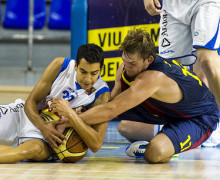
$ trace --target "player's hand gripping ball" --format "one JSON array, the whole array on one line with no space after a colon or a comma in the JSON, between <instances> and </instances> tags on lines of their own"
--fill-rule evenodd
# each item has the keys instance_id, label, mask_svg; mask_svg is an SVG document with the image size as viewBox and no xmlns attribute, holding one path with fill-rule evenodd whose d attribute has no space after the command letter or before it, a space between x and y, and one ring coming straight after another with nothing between
<instances>
[{"instance_id":1,"label":"player's hand gripping ball","mask_svg":"<svg viewBox=\"0 0 220 180\"><path fill-rule=\"evenodd\" d=\"M76 162L82 159L86 154L88 150L88 148L87 146L82 139L75 130L74 128L67 128L64 132L63 134L65 135L67 140L65 141L64 142L64 146L63 144L59 145L59 149L54 149L54 151L59 159L64 162L71 163ZM51 113L48 107L40 112L41 117L47 122L55 120L60 120L58 119L63 118L57 113Z\"/></svg>"}]
</instances>

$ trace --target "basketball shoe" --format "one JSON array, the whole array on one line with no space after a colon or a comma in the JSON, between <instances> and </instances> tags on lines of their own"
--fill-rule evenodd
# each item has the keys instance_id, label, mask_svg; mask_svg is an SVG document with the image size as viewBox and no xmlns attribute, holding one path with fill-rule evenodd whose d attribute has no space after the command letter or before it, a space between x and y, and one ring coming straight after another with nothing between
<instances>
[{"instance_id":1,"label":"basketball shoe","mask_svg":"<svg viewBox=\"0 0 220 180\"><path fill-rule=\"evenodd\" d=\"M146 148L149 143L150 142L144 141L137 141L133 143L132 143L127 147L125 151L128 156L138 158L144 158L145 156L145 152Z\"/></svg>"},{"instance_id":2,"label":"basketball shoe","mask_svg":"<svg viewBox=\"0 0 220 180\"><path fill-rule=\"evenodd\" d=\"M200 146L205 147L220 147L220 126L218 122L217 127L217 129L216 130L212 132L211 136Z\"/></svg>"}]
</instances>

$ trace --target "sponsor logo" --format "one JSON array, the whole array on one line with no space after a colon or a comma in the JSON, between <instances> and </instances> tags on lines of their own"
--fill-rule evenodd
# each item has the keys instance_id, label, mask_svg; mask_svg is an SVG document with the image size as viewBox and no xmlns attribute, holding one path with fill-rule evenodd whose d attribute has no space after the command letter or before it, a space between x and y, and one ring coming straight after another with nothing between
<instances>
[{"instance_id":1,"label":"sponsor logo","mask_svg":"<svg viewBox=\"0 0 220 180\"><path fill-rule=\"evenodd\" d=\"M194 36L198 36L199 34L200 33L196 31L195 33L194 31Z\"/></svg>"},{"instance_id":2,"label":"sponsor logo","mask_svg":"<svg viewBox=\"0 0 220 180\"><path fill-rule=\"evenodd\" d=\"M167 29L167 25L168 23L167 18L167 14L165 10L164 9L164 14L162 16L162 21L161 34L163 36L168 36Z\"/></svg>"},{"instance_id":3,"label":"sponsor logo","mask_svg":"<svg viewBox=\"0 0 220 180\"><path fill-rule=\"evenodd\" d=\"M19 112L19 109L24 108L24 104L22 103L20 103L16 105L17 106L13 108L9 106L10 112Z\"/></svg>"},{"instance_id":4,"label":"sponsor logo","mask_svg":"<svg viewBox=\"0 0 220 180\"><path fill-rule=\"evenodd\" d=\"M86 90L85 93L88 95L92 94L95 90L96 92L96 90L93 86L90 90Z\"/></svg>"},{"instance_id":5,"label":"sponsor logo","mask_svg":"<svg viewBox=\"0 0 220 180\"><path fill-rule=\"evenodd\" d=\"M0 106L0 114L2 118L2 115L6 115L9 111L11 113L15 112L19 112L21 108L24 108L24 104L22 103L17 104L15 107L8 106L10 107L7 108L3 106Z\"/></svg>"},{"instance_id":6,"label":"sponsor logo","mask_svg":"<svg viewBox=\"0 0 220 180\"><path fill-rule=\"evenodd\" d=\"M205 31L195 31L194 34L194 40L197 44L199 42L204 42L205 41L206 33Z\"/></svg>"},{"instance_id":7,"label":"sponsor logo","mask_svg":"<svg viewBox=\"0 0 220 180\"><path fill-rule=\"evenodd\" d=\"M67 88L70 92L75 93L75 91L70 87Z\"/></svg>"},{"instance_id":8,"label":"sponsor logo","mask_svg":"<svg viewBox=\"0 0 220 180\"><path fill-rule=\"evenodd\" d=\"M161 30L161 35L163 38L162 37L162 42L161 46L164 47L170 46L170 40L169 42L168 38L167 23L168 25L167 13L165 10L162 16L162 20L161 27L162 25Z\"/></svg>"},{"instance_id":9,"label":"sponsor logo","mask_svg":"<svg viewBox=\"0 0 220 180\"><path fill-rule=\"evenodd\" d=\"M163 38L162 43L162 47L165 47L170 46L170 43L168 39L167 38Z\"/></svg>"},{"instance_id":10,"label":"sponsor logo","mask_svg":"<svg viewBox=\"0 0 220 180\"><path fill-rule=\"evenodd\" d=\"M161 55L169 53L173 53L176 52L172 50L168 50L166 51L160 52Z\"/></svg>"},{"instance_id":11,"label":"sponsor logo","mask_svg":"<svg viewBox=\"0 0 220 180\"><path fill-rule=\"evenodd\" d=\"M0 106L0 113L4 114L3 115L7 114L8 110L8 109L2 106Z\"/></svg>"}]
</instances>

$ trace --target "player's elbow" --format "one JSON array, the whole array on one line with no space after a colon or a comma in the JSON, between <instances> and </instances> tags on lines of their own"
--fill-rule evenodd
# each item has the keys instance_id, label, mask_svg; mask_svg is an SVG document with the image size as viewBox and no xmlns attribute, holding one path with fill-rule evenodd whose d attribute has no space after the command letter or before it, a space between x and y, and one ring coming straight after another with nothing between
<instances>
[{"instance_id":1,"label":"player's elbow","mask_svg":"<svg viewBox=\"0 0 220 180\"><path fill-rule=\"evenodd\" d=\"M95 143L97 144L90 146L92 147L89 147L92 152L94 153L98 152L102 145L102 143Z\"/></svg>"},{"instance_id":2,"label":"player's elbow","mask_svg":"<svg viewBox=\"0 0 220 180\"><path fill-rule=\"evenodd\" d=\"M102 140L98 137L94 139L93 140L90 144L88 144L89 149L94 153L98 152L101 147L103 143L103 140Z\"/></svg>"},{"instance_id":3,"label":"player's elbow","mask_svg":"<svg viewBox=\"0 0 220 180\"><path fill-rule=\"evenodd\" d=\"M99 147L95 147L91 148L91 151L94 153L99 152L97 151L101 148Z\"/></svg>"}]
</instances>

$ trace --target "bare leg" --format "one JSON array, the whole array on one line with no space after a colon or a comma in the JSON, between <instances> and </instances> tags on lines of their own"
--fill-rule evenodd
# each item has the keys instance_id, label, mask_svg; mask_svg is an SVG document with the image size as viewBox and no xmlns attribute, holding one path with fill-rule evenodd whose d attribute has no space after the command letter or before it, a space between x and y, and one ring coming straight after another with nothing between
<instances>
[{"instance_id":1,"label":"bare leg","mask_svg":"<svg viewBox=\"0 0 220 180\"><path fill-rule=\"evenodd\" d=\"M208 85L208 81L204 73L198 60L197 60L195 64L193 66L193 71L199 78L200 79L205 83L208 88L209 86Z\"/></svg>"},{"instance_id":2,"label":"bare leg","mask_svg":"<svg viewBox=\"0 0 220 180\"><path fill-rule=\"evenodd\" d=\"M199 63L208 81L209 87L211 91L215 97L217 103L220 108L220 65L219 56L217 52L212 50L202 48L198 48L197 51L197 55Z\"/></svg>"},{"instance_id":3,"label":"bare leg","mask_svg":"<svg viewBox=\"0 0 220 180\"><path fill-rule=\"evenodd\" d=\"M50 156L50 152L49 148L43 140L35 139L37 140L31 140L27 141L20 145L16 147L8 146L4 145L0 145L0 163L14 163L18 162L22 160L30 159L36 161L42 161L46 159Z\"/></svg>"},{"instance_id":4,"label":"bare leg","mask_svg":"<svg viewBox=\"0 0 220 180\"><path fill-rule=\"evenodd\" d=\"M153 138L154 134L154 125L152 124L146 124L146 123L130 121L126 120L121 120L118 126L118 129L119 133L131 142L133 142L139 140L144 140L149 141Z\"/></svg>"},{"instance_id":5,"label":"bare leg","mask_svg":"<svg viewBox=\"0 0 220 180\"><path fill-rule=\"evenodd\" d=\"M173 144L169 138L164 134L163 133L159 133L151 140L146 149L145 154L145 159L150 163L165 163L169 161L173 155L174 155L175 151Z\"/></svg>"}]
</instances>

